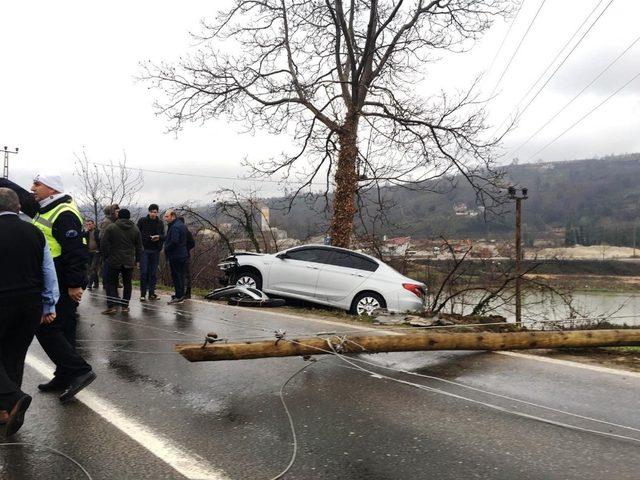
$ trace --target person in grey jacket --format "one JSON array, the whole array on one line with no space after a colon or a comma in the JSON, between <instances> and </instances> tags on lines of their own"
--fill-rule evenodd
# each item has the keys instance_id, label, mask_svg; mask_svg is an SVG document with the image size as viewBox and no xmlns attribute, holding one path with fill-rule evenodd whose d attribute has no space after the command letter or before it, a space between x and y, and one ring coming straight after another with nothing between
<instances>
[{"instance_id":1,"label":"person in grey jacket","mask_svg":"<svg viewBox=\"0 0 640 480\"><path fill-rule=\"evenodd\" d=\"M107 302L107 309L102 314L111 315L117 313L117 306L121 304L123 313L127 313L132 292L132 282L133 270L140 259L142 248L142 243L140 231L131 219L129 210L122 208L119 212L119 218L113 223L108 225L102 234L100 246L102 254L108 265ZM122 275L123 289L123 295L120 299L118 292L118 280Z\"/></svg>"}]
</instances>

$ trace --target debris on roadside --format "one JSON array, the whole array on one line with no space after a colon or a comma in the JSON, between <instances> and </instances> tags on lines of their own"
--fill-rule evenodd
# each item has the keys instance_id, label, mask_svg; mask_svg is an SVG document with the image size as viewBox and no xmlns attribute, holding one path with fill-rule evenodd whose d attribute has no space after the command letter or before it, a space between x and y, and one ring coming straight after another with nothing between
<instances>
[{"instance_id":1,"label":"debris on roadside","mask_svg":"<svg viewBox=\"0 0 640 480\"><path fill-rule=\"evenodd\" d=\"M216 289L209 293L203 298L210 300L228 299L228 304L236 306L259 307L280 307L285 305L285 299L272 299L260 290L250 287L234 285Z\"/></svg>"},{"instance_id":2,"label":"debris on roadside","mask_svg":"<svg viewBox=\"0 0 640 480\"><path fill-rule=\"evenodd\" d=\"M419 328L432 327L447 327L458 326L466 330L479 331L510 331L517 330L516 325L507 323L506 318L498 315L477 316L441 313L425 312L421 314L406 314L390 312L385 309L377 309L372 312L373 323L377 325L396 326L411 326Z\"/></svg>"}]
</instances>

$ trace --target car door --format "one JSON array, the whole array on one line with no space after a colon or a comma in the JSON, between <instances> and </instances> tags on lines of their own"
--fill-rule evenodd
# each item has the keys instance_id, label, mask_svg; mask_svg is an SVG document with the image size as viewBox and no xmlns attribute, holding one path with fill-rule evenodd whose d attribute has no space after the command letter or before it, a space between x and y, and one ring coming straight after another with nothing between
<instances>
[{"instance_id":1,"label":"car door","mask_svg":"<svg viewBox=\"0 0 640 480\"><path fill-rule=\"evenodd\" d=\"M319 273L329 260L331 252L327 249L315 247L304 247L299 249L290 250L281 258L276 257L273 261L269 273L269 290L275 292L283 294L290 294L310 299L311 300L315 299L316 287Z\"/></svg>"},{"instance_id":2,"label":"car door","mask_svg":"<svg viewBox=\"0 0 640 480\"><path fill-rule=\"evenodd\" d=\"M376 262L362 255L352 252L337 249L333 251L329 264L324 267L320 272L316 290L318 298L333 303L338 303L345 298L349 296L367 280L379 266Z\"/></svg>"}]
</instances>

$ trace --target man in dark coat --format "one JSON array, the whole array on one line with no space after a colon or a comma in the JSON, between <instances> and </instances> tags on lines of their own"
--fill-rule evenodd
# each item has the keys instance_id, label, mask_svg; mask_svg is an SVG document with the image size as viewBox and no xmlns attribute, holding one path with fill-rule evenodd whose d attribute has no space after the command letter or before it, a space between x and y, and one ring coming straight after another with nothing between
<instances>
[{"instance_id":1,"label":"man in dark coat","mask_svg":"<svg viewBox=\"0 0 640 480\"><path fill-rule=\"evenodd\" d=\"M159 208L157 204L151 204L148 208L148 215L139 219L137 225L142 237L143 251L140 263L140 289L141 293L140 300L145 302L148 290L150 300L158 300L155 290L157 281L157 272L160 255L164 241L164 224L158 215Z\"/></svg>"},{"instance_id":2,"label":"man in dark coat","mask_svg":"<svg viewBox=\"0 0 640 480\"><path fill-rule=\"evenodd\" d=\"M190 230L189 230L187 226L186 235L186 244L188 255L187 259L185 263L185 273L184 286L185 290L184 299L191 299L192 282L191 261L191 252L196 246L194 237ZM178 217L180 221L186 224L184 217Z\"/></svg>"},{"instance_id":3,"label":"man in dark coat","mask_svg":"<svg viewBox=\"0 0 640 480\"><path fill-rule=\"evenodd\" d=\"M187 242L187 229L184 223L178 219L175 212L170 209L165 213L164 218L168 225L164 248L165 256L169 263L175 292L168 304L184 303L184 280L185 268L188 257Z\"/></svg>"},{"instance_id":4,"label":"man in dark coat","mask_svg":"<svg viewBox=\"0 0 640 480\"><path fill-rule=\"evenodd\" d=\"M119 212L119 204L113 204L105 207L103 211L104 214L104 218L100 224L100 231L104 231L109 224L113 223L117 220ZM108 263L105 261L104 256L101 255L101 259L102 265L101 275L103 280L103 289L106 290L108 281Z\"/></svg>"},{"instance_id":5,"label":"man in dark coat","mask_svg":"<svg viewBox=\"0 0 640 480\"><path fill-rule=\"evenodd\" d=\"M111 315L117 313L117 305L122 305L122 313L127 313L129 309L129 303L132 291L132 279L134 267L140 260L142 245L141 235L139 230L130 218L130 212L126 209L119 209L119 218L113 223L109 224L101 236L101 251L108 265L107 302L107 309L102 314ZM120 274L122 276L123 288L123 296L121 300L118 294L118 282Z\"/></svg>"},{"instance_id":6,"label":"man in dark coat","mask_svg":"<svg viewBox=\"0 0 640 480\"><path fill-rule=\"evenodd\" d=\"M46 238L55 266L61 296L56 306L56 318L53 322L39 325L35 336L56 367L53 380L37 386L43 392L63 391L59 400L64 403L70 400L81 390L90 384L96 377L91 367L76 351L77 307L81 299L86 280L87 249L82 238L82 218L72 198L64 193L62 178L56 173L36 175L31 188L32 196L28 192L9 180L3 179L0 185L10 188L16 192L20 200L22 212L33 218L34 225L39 228Z\"/></svg>"},{"instance_id":7,"label":"man in dark coat","mask_svg":"<svg viewBox=\"0 0 640 480\"><path fill-rule=\"evenodd\" d=\"M90 219L85 221L85 227L83 234L88 250L89 259L88 260L88 273L89 275L87 288L90 290L99 288L100 267L101 259L99 249L99 237L100 233L94 220Z\"/></svg>"},{"instance_id":8,"label":"man in dark coat","mask_svg":"<svg viewBox=\"0 0 640 480\"><path fill-rule=\"evenodd\" d=\"M0 424L5 424L5 436L11 436L20 429L24 421L25 413L31 402L31 396L21 391L25 356L39 324L52 322L56 318L55 307L59 294L54 262L44 236L40 230L18 217L20 203L15 192L7 188L0 188L0 264L2 268L0 278Z\"/></svg>"}]
</instances>

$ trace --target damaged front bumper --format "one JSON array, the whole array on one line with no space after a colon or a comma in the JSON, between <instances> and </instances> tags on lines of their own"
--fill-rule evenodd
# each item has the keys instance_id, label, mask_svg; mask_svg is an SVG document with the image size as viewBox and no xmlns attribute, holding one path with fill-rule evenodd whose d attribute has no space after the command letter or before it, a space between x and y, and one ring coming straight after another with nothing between
<instances>
[{"instance_id":1,"label":"damaged front bumper","mask_svg":"<svg viewBox=\"0 0 640 480\"><path fill-rule=\"evenodd\" d=\"M238 268L238 263L236 258L232 256L227 258L223 261L218 264L218 268L222 271L222 275L217 278L219 283L224 286L228 286L231 282L234 275Z\"/></svg>"}]
</instances>

